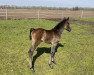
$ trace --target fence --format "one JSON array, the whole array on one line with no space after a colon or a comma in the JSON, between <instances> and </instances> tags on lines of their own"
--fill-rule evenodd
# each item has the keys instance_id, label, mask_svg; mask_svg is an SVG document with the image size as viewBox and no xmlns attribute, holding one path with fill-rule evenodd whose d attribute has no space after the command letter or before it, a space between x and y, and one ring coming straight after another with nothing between
<instances>
[{"instance_id":1,"label":"fence","mask_svg":"<svg viewBox=\"0 0 94 75\"><path fill-rule=\"evenodd\" d=\"M0 19L7 19L5 20L10 19L29 19L33 18L42 19L40 18L49 19L58 19L56 18L62 19L64 17L78 18L89 17L94 17L94 11L77 11L63 10L36 10L22 9L0 9Z\"/></svg>"}]
</instances>

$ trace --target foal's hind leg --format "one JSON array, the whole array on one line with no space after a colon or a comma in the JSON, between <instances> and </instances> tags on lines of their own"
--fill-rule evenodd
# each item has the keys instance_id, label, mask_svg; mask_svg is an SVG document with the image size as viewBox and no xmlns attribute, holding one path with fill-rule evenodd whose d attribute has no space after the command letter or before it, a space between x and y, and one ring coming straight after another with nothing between
<instances>
[{"instance_id":1,"label":"foal's hind leg","mask_svg":"<svg viewBox=\"0 0 94 75\"><path fill-rule=\"evenodd\" d=\"M32 64L32 59L33 53L35 49L39 44L40 42L37 41L35 42L32 41L32 45L28 52L29 56L29 66L33 73L34 71L34 66Z\"/></svg>"},{"instance_id":2,"label":"foal's hind leg","mask_svg":"<svg viewBox=\"0 0 94 75\"><path fill-rule=\"evenodd\" d=\"M34 71L32 63L32 58L34 50L34 46L32 45L28 52L29 56L29 66L32 71Z\"/></svg>"},{"instance_id":3,"label":"foal's hind leg","mask_svg":"<svg viewBox=\"0 0 94 75\"><path fill-rule=\"evenodd\" d=\"M52 68L53 68L52 63L52 62L56 64L54 60L55 50L57 43L53 44L52 45L51 50L51 54L49 62L49 66Z\"/></svg>"}]
</instances>

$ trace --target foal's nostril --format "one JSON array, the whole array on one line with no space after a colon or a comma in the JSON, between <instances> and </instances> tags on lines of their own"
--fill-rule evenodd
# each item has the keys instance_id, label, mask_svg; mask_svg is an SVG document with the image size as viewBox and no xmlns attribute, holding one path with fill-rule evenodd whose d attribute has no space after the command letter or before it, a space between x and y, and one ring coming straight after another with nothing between
<instances>
[{"instance_id":1,"label":"foal's nostril","mask_svg":"<svg viewBox=\"0 0 94 75\"><path fill-rule=\"evenodd\" d=\"M68 29L69 32L71 32L71 29Z\"/></svg>"},{"instance_id":2,"label":"foal's nostril","mask_svg":"<svg viewBox=\"0 0 94 75\"><path fill-rule=\"evenodd\" d=\"M72 29L69 29L69 33L71 30Z\"/></svg>"}]
</instances>

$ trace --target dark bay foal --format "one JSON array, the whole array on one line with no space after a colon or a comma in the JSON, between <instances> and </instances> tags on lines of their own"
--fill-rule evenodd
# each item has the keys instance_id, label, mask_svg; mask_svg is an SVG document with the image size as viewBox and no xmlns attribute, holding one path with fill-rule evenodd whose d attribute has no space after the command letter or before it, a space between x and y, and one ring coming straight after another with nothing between
<instances>
[{"instance_id":1,"label":"dark bay foal","mask_svg":"<svg viewBox=\"0 0 94 75\"><path fill-rule=\"evenodd\" d=\"M68 20L69 22L69 17L67 18L65 18L52 29L51 30L47 30L40 28L36 29L32 28L30 30L30 39L32 39L32 43L31 47L28 52L29 54L29 66L32 71L33 72L34 72L34 68L32 64L32 59L33 53L36 47L42 42L44 42L52 45L51 48L51 54L49 62L49 66L52 68L53 68L52 63L52 62L55 63L54 58L56 45L57 45L61 38L62 31L65 29L70 32L71 30L70 26Z\"/></svg>"}]
</instances>

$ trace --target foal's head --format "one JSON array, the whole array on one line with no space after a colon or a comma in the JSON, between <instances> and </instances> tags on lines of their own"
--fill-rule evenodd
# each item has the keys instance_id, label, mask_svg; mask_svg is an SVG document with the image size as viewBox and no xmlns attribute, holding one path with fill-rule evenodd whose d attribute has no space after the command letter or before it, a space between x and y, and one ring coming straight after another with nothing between
<instances>
[{"instance_id":1,"label":"foal's head","mask_svg":"<svg viewBox=\"0 0 94 75\"><path fill-rule=\"evenodd\" d=\"M67 18L65 18L65 20L64 29L65 29L70 32L71 30L70 25L68 21L69 21L69 17Z\"/></svg>"}]
</instances>

